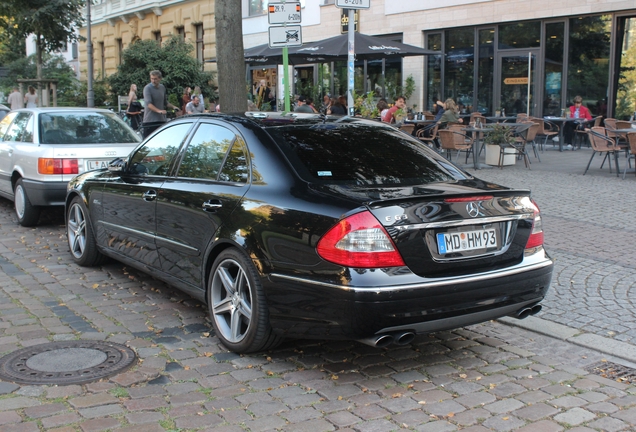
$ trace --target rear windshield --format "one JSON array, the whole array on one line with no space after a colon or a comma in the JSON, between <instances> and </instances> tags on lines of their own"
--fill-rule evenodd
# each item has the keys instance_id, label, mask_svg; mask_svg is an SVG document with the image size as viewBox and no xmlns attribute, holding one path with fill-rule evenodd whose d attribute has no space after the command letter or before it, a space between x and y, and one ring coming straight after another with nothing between
<instances>
[{"instance_id":1,"label":"rear windshield","mask_svg":"<svg viewBox=\"0 0 636 432\"><path fill-rule=\"evenodd\" d=\"M357 123L337 124L332 123L307 126L283 126L266 129L302 178L313 183L336 183L356 185L412 185L460 180L467 178L465 174L419 141L400 132L391 127L361 122Z\"/></svg>"},{"instance_id":2,"label":"rear windshield","mask_svg":"<svg viewBox=\"0 0 636 432\"><path fill-rule=\"evenodd\" d=\"M57 112L53 113L42 113L39 117L40 143L47 144L124 143L138 143L140 139L116 114L103 112Z\"/></svg>"}]
</instances>

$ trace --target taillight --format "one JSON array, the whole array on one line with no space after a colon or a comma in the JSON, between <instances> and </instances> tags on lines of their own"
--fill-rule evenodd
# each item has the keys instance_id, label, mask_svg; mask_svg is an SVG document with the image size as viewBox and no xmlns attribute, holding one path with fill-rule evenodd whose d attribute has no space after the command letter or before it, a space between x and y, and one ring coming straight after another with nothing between
<instances>
[{"instance_id":1,"label":"taillight","mask_svg":"<svg viewBox=\"0 0 636 432\"><path fill-rule=\"evenodd\" d=\"M38 158L38 173L46 175L59 174L79 174L78 165L78 159L46 158Z\"/></svg>"},{"instance_id":2,"label":"taillight","mask_svg":"<svg viewBox=\"0 0 636 432\"><path fill-rule=\"evenodd\" d=\"M532 199L532 204L534 207L534 216L531 234L528 239L527 243L525 247L527 249L535 248L543 245L544 239L540 211L536 203Z\"/></svg>"},{"instance_id":3,"label":"taillight","mask_svg":"<svg viewBox=\"0 0 636 432\"><path fill-rule=\"evenodd\" d=\"M317 253L325 260L343 266L361 268L375 268L405 266L404 262L388 233L376 218L368 210L350 216L340 221L325 234L319 241L317 245Z\"/></svg>"}]
</instances>

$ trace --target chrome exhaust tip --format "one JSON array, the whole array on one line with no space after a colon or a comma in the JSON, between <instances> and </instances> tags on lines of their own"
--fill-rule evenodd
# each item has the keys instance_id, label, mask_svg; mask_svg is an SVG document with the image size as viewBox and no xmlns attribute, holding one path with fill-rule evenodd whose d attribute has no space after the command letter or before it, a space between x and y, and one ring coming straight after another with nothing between
<instances>
[{"instance_id":1,"label":"chrome exhaust tip","mask_svg":"<svg viewBox=\"0 0 636 432\"><path fill-rule=\"evenodd\" d=\"M415 333L408 331L410 332L405 332L394 334L393 338L393 342L397 345L406 345L411 343L415 338Z\"/></svg>"},{"instance_id":2,"label":"chrome exhaust tip","mask_svg":"<svg viewBox=\"0 0 636 432\"><path fill-rule=\"evenodd\" d=\"M364 344L374 347L381 348L385 347L391 344L394 340L393 336L386 334L376 335L368 338L358 339L357 341Z\"/></svg>"},{"instance_id":3,"label":"chrome exhaust tip","mask_svg":"<svg viewBox=\"0 0 636 432\"><path fill-rule=\"evenodd\" d=\"M524 319L531 315L532 313L532 308L525 307L512 314L511 316L518 319Z\"/></svg>"}]
</instances>

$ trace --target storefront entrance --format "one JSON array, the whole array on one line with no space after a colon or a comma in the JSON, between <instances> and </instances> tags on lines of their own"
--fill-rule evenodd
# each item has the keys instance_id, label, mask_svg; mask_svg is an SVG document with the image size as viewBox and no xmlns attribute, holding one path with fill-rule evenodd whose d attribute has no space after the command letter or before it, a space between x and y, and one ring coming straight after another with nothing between
<instances>
[{"instance_id":1,"label":"storefront entrance","mask_svg":"<svg viewBox=\"0 0 636 432\"><path fill-rule=\"evenodd\" d=\"M508 116L522 113L528 113L532 116L536 115L537 104L536 91L539 87L537 83L537 62L538 50L517 50L497 53L496 73L494 99L494 105L497 110L503 109Z\"/></svg>"}]
</instances>

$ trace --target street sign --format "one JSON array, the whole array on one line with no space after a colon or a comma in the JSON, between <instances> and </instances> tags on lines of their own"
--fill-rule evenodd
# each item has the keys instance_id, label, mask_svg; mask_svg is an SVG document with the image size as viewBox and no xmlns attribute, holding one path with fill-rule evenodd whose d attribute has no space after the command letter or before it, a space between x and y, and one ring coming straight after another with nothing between
<instances>
[{"instance_id":1,"label":"street sign","mask_svg":"<svg viewBox=\"0 0 636 432\"><path fill-rule=\"evenodd\" d=\"M289 25L287 26L277 26L269 27L269 48L274 48L300 46L302 45L301 25Z\"/></svg>"},{"instance_id":2,"label":"street sign","mask_svg":"<svg viewBox=\"0 0 636 432\"><path fill-rule=\"evenodd\" d=\"M297 24L301 23L301 6L300 2L290 2L281 3L277 2L270 2L268 6L268 24Z\"/></svg>"},{"instance_id":3,"label":"street sign","mask_svg":"<svg viewBox=\"0 0 636 432\"><path fill-rule=\"evenodd\" d=\"M340 8L357 9L370 9L370 0L336 0L336 7Z\"/></svg>"}]
</instances>

